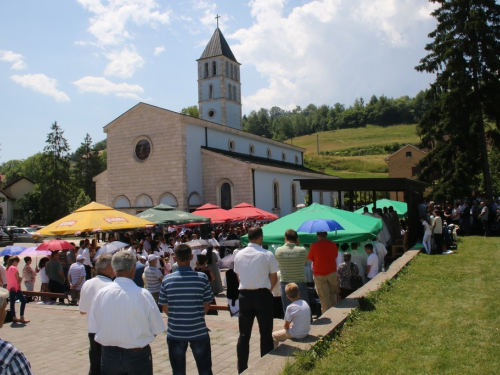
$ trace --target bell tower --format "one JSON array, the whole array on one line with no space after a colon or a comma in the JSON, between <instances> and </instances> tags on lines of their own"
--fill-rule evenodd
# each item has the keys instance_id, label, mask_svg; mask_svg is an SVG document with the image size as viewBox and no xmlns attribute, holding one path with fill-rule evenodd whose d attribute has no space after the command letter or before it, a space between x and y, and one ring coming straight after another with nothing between
<instances>
[{"instance_id":1,"label":"bell tower","mask_svg":"<svg viewBox=\"0 0 500 375\"><path fill-rule=\"evenodd\" d=\"M197 61L198 65L198 85L199 107L200 118L209 121L232 127L232 128L241 129L241 121L242 111L241 100L240 63L238 63L229 46L218 26L201 56Z\"/></svg>"}]
</instances>

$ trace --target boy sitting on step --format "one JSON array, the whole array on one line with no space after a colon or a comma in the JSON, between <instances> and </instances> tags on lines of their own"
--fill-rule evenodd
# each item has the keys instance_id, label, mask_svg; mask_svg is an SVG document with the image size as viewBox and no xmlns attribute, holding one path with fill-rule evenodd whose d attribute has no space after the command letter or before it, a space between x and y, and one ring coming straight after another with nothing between
<instances>
[{"instance_id":1,"label":"boy sitting on step","mask_svg":"<svg viewBox=\"0 0 500 375\"><path fill-rule=\"evenodd\" d=\"M286 297L292 302L287 308L285 314L285 322L283 330L273 332L273 339L275 349L279 344L279 343L291 338L301 339L308 335L311 327L310 325L311 313L309 305L303 300L299 299L299 289L296 283L290 283L286 285L285 290Z\"/></svg>"}]
</instances>

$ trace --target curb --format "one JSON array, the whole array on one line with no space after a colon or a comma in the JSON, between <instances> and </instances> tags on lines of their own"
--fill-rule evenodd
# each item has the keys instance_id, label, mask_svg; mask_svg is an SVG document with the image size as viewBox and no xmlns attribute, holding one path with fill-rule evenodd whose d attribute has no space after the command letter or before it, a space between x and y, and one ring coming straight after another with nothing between
<instances>
[{"instance_id":1,"label":"curb","mask_svg":"<svg viewBox=\"0 0 500 375\"><path fill-rule=\"evenodd\" d=\"M249 367L244 373L248 375L276 375L281 373L286 363L295 361L294 353L309 350L321 337L330 335L338 328L342 326L352 311L358 307L358 298L364 297L371 292L379 290L380 286L386 281L391 280L410 262L416 257L420 250L416 249L411 249L406 252L399 258L391 264L388 271L377 274L373 279L329 310L318 319L312 323L310 334L305 338L298 340L287 340L278 347L260 359Z\"/></svg>"}]
</instances>

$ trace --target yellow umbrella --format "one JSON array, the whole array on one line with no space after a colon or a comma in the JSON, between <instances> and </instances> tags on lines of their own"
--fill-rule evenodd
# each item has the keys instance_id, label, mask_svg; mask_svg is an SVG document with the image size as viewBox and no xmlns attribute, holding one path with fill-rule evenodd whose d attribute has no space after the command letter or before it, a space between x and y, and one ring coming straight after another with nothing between
<instances>
[{"instance_id":1,"label":"yellow umbrella","mask_svg":"<svg viewBox=\"0 0 500 375\"><path fill-rule=\"evenodd\" d=\"M122 212L95 202L89 204L80 208L69 215L41 229L39 233L43 235L66 235L75 234L75 232L90 232L97 229L105 231L110 230L117 230L144 227L147 225L155 225L154 223Z\"/></svg>"}]
</instances>

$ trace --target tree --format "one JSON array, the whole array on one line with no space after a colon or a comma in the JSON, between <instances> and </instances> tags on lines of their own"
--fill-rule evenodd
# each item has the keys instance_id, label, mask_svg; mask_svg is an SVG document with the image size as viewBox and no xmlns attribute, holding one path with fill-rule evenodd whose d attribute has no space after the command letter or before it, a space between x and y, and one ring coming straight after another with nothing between
<instances>
[{"instance_id":1,"label":"tree","mask_svg":"<svg viewBox=\"0 0 500 375\"><path fill-rule=\"evenodd\" d=\"M197 105L193 105L185 108L182 108L181 112L182 114L197 118L199 118L199 110Z\"/></svg>"},{"instance_id":2,"label":"tree","mask_svg":"<svg viewBox=\"0 0 500 375\"><path fill-rule=\"evenodd\" d=\"M100 167L101 162L99 158L99 151L92 146L92 137L87 133L86 136L80 146L75 152L75 164L73 170L74 182L77 187L83 189L84 193L94 202L96 197L95 188L95 184L92 178L101 172Z\"/></svg>"},{"instance_id":3,"label":"tree","mask_svg":"<svg viewBox=\"0 0 500 375\"><path fill-rule=\"evenodd\" d=\"M498 105L500 94L500 59L500 6L493 0L430 0L441 5L431 14L438 20L438 27L428 36L434 40L425 47L429 54L421 60L415 70L436 73L436 79L428 92L428 97L432 104L419 123L418 132L424 144L430 147L431 151L421 162L422 172L421 177L431 183L437 176L438 180L434 190L436 194L445 198L469 196L471 187L464 181L470 181L481 172L486 196L491 199L493 194L486 138L487 126L485 122L485 115L495 118L496 125L500 119Z\"/></svg>"},{"instance_id":4,"label":"tree","mask_svg":"<svg viewBox=\"0 0 500 375\"><path fill-rule=\"evenodd\" d=\"M45 172L39 184L40 192L40 218L42 222L51 222L68 214L71 202L74 198L74 187L71 181L70 174L69 154L70 148L66 138L64 138L64 132L55 121L47 137L43 161Z\"/></svg>"}]
</instances>

